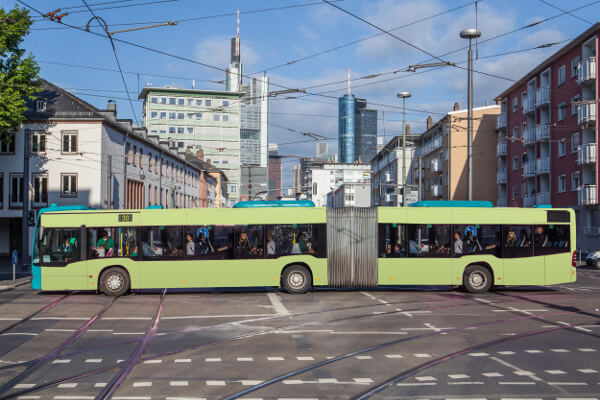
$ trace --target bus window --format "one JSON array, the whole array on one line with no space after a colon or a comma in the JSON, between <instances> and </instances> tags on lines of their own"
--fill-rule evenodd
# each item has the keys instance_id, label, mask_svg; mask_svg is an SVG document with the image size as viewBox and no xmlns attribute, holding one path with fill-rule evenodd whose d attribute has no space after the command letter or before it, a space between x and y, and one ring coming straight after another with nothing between
<instances>
[{"instance_id":1,"label":"bus window","mask_svg":"<svg viewBox=\"0 0 600 400\"><path fill-rule=\"evenodd\" d=\"M407 233L409 257L447 257L451 256L450 234L450 229L449 225L434 225L429 224L425 225L407 225Z\"/></svg>"},{"instance_id":2,"label":"bus window","mask_svg":"<svg viewBox=\"0 0 600 400\"><path fill-rule=\"evenodd\" d=\"M383 258L398 257L406 257L406 245L404 225L398 224L379 224L379 257Z\"/></svg>"},{"instance_id":3,"label":"bus window","mask_svg":"<svg viewBox=\"0 0 600 400\"><path fill-rule=\"evenodd\" d=\"M46 228L43 232L40 241L41 266L63 266L69 263L79 261L80 257L79 240L80 230L76 229Z\"/></svg>"},{"instance_id":4,"label":"bus window","mask_svg":"<svg viewBox=\"0 0 600 400\"><path fill-rule=\"evenodd\" d=\"M533 255L532 237L531 232L531 227L527 225L505 225L503 228L503 257L508 258L528 257Z\"/></svg>"},{"instance_id":5,"label":"bus window","mask_svg":"<svg viewBox=\"0 0 600 400\"><path fill-rule=\"evenodd\" d=\"M286 255L306 254L321 258L326 257L326 240L327 232L325 224L307 224L299 225L293 224L291 225L288 224L284 225L266 225L264 229L266 230L266 253L267 257L276 257Z\"/></svg>"},{"instance_id":6,"label":"bus window","mask_svg":"<svg viewBox=\"0 0 600 400\"><path fill-rule=\"evenodd\" d=\"M536 225L534 232L534 255L543 255L570 252L570 246L569 237L570 239L569 225Z\"/></svg>"},{"instance_id":7,"label":"bus window","mask_svg":"<svg viewBox=\"0 0 600 400\"><path fill-rule=\"evenodd\" d=\"M236 234L235 257L238 258L253 258L264 257L263 227L259 225L251 225L249 226L241 226Z\"/></svg>"},{"instance_id":8,"label":"bus window","mask_svg":"<svg viewBox=\"0 0 600 400\"><path fill-rule=\"evenodd\" d=\"M212 230L213 236L212 243L216 254L216 258L229 259L233 258L233 251L234 247L233 236L233 226L214 226Z\"/></svg>"},{"instance_id":9,"label":"bus window","mask_svg":"<svg viewBox=\"0 0 600 400\"><path fill-rule=\"evenodd\" d=\"M141 245L142 245L142 257L180 257L184 255L182 233L182 228L178 227L151 227L143 230Z\"/></svg>"},{"instance_id":10,"label":"bus window","mask_svg":"<svg viewBox=\"0 0 600 400\"><path fill-rule=\"evenodd\" d=\"M137 243L137 235L136 228L120 228L116 229L117 233L118 233L117 238L118 256L125 257L137 257L139 254Z\"/></svg>"},{"instance_id":11,"label":"bus window","mask_svg":"<svg viewBox=\"0 0 600 400\"><path fill-rule=\"evenodd\" d=\"M491 254L500 257L502 244L502 233L500 225L485 225L471 224L469 225L454 225L452 234L453 250L453 254L457 257L470 254Z\"/></svg>"},{"instance_id":12,"label":"bus window","mask_svg":"<svg viewBox=\"0 0 600 400\"><path fill-rule=\"evenodd\" d=\"M114 228L88 228L88 241L89 247L88 258L100 258L116 256L117 252L115 248L114 232Z\"/></svg>"}]
</instances>

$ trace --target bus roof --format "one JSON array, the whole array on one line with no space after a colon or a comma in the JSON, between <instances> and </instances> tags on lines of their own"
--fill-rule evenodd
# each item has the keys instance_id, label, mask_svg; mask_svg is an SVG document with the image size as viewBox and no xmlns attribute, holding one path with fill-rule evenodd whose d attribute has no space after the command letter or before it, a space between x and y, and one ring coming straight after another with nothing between
<instances>
[{"instance_id":1,"label":"bus roof","mask_svg":"<svg viewBox=\"0 0 600 400\"><path fill-rule=\"evenodd\" d=\"M412 207L475 207L482 208L480 207L490 208L494 205L489 201L473 201L451 200L426 200L422 201L418 201L409 205Z\"/></svg>"},{"instance_id":2,"label":"bus roof","mask_svg":"<svg viewBox=\"0 0 600 400\"><path fill-rule=\"evenodd\" d=\"M233 208L251 208L274 207L315 207L315 203L310 200L254 200L252 201L242 201L235 204Z\"/></svg>"}]
</instances>

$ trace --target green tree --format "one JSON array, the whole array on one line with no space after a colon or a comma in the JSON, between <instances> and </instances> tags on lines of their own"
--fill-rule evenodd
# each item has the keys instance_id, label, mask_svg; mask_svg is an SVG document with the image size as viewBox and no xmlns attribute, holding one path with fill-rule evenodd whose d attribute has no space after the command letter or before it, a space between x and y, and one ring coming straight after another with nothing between
<instances>
[{"instance_id":1,"label":"green tree","mask_svg":"<svg viewBox=\"0 0 600 400\"><path fill-rule=\"evenodd\" d=\"M0 141L6 142L9 137L9 132L17 130L25 119L24 113L27 109L26 99L35 99L34 94L39 91L38 80L39 67L31 54L27 55L24 49L19 47L28 33L32 23L28 11L15 6L15 8L7 12L0 6Z\"/></svg>"}]
</instances>

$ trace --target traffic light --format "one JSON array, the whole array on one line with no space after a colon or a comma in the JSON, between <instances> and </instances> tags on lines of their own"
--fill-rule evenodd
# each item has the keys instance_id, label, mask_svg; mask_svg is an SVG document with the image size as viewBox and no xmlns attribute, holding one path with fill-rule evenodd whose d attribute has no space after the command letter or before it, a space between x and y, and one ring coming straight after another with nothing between
<instances>
[{"instance_id":1,"label":"traffic light","mask_svg":"<svg viewBox=\"0 0 600 400\"><path fill-rule=\"evenodd\" d=\"M36 218L36 214L34 210L29 210L27 218L28 218L28 222L29 226L35 226Z\"/></svg>"}]
</instances>

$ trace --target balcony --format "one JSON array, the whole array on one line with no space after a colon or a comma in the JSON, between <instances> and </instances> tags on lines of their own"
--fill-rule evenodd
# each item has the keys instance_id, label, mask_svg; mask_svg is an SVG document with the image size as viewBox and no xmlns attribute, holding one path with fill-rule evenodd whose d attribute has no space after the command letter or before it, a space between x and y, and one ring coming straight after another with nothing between
<instances>
[{"instance_id":1,"label":"balcony","mask_svg":"<svg viewBox=\"0 0 600 400\"><path fill-rule=\"evenodd\" d=\"M503 157L507 155L507 144L506 142L502 142L497 144L497 156L499 157Z\"/></svg>"},{"instance_id":2,"label":"balcony","mask_svg":"<svg viewBox=\"0 0 600 400\"><path fill-rule=\"evenodd\" d=\"M596 143L584 144L586 145L579 146L578 151L577 163L580 165L591 164L596 163Z\"/></svg>"},{"instance_id":3,"label":"balcony","mask_svg":"<svg viewBox=\"0 0 600 400\"><path fill-rule=\"evenodd\" d=\"M592 83L596 78L596 62L594 57L590 57L578 65L578 83L581 84Z\"/></svg>"},{"instance_id":4,"label":"balcony","mask_svg":"<svg viewBox=\"0 0 600 400\"><path fill-rule=\"evenodd\" d=\"M443 186L441 185L432 185L431 188L431 193L433 197L442 197L443 195Z\"/></svg>"},{"instance_id":5,"label":"balcony","mask_svg":"<svg viewBox=\"0 0 600 400\"><path fill-rule=\"evenodd\" d=\"M442 171L442 167L441 163L439 159L434 159L432 160L431 161L431 171L434 172L440 172Z\"/></svg>"},{"instance_id":6,"label":"balcony","mask_svg":"<svg viewBox=\"0 0 600 400\"><path fill-rule=\"evenodd\" d=\"M585 206L592 206L597 204L596 189L596 185L586 185L579 188L578 191L578 205Z\"/></svg>"},{"instance_id":7,"label":"balcony","mask_svg":"<svg viewBox=\"0 0 600 400\"><path fill-rule=\"evenodd\" d=\"M498 199L496 205L496 207L507 207L507 200L505 199Z\"/></svg>"},{"instance_id":8,"label":"balcony","mask_svg":"<svg viewBox=\"0 0 600 400\"><path fill-rule=\"evenodd\" d=\"M533 127L528 127L526 132L524 132L524 141L526 145L535 145L536 141L536 131L535 127L531 126Z\"/></svg>"},{"instance_id":9,"label":"balcony","mask_svg":"<svg viewBox=\"0 0 600 400\"><path fill-rule=\"evenodd\" d=\"M523 199L523 206L526 207L533 207L535 204L535 200L536 200L535 196L525 196Z\"/></svg>"},{"instance_id":10,"label":"balcony","mask_svg":"<svg viewBox=\"0 0 600 400\"><path fill-rule=\"evenodd\" d=\"M507 125L507 117L506 112L502 112L498 115L497 116L497 120L496 129L505 129Z\"/></svg>"},{"instance_id":11,"label":"balcony","mask_svg":"<svg viewBox=\"0 0 600 400\"><path fill-rule=\"evenodd\" d=\"M600 236L600 227L594 226L584 226L584 235L587 236Z\"/></svg>"},{"instance_id":12,"label":"balcony","mask_svg":"<svg viewBox=\"0 0 600 400\"><path fill-rule=\"evenodd\" d=\"M535 129L536 129L536 140L539 141L549 140L550 138L550 129L549 125L537 125Z\"/></svg>"},{"instance_id":13,"label":"balcony","mask_svg":"<svg viewBox=\"0 0 600 400\"><path fill-rule=\"evenodd\" d=\"M591 104L582 104L578 105L577 110L577 120L579 125L584 125L593 124L596 120L596 104L589 103Z\"/></svg>"},{"instance_id":14,"label":"balcony","mask_svg":"<svg viewBox=\"0 0 600 400\"><path fill-rule=\"evenodd\" d=\"M536 175L536 163L534 162L523 163L523 177L526 178L534 178Z\"/></svg>"},{"instance_id":15,"label":"balcony","mask_svg":"<svg viewBox=\"0 0 600 400\"><path fill-rule=\"evenodd\" d=\"M550 104L550 88L542 87L537 89L536 94L536 105L538 108Z\"/></svg>"},{"instance_id":16,"label":"balcony","mask_svg":"<svg viewBox=\"0 0 600 400\"><path fill-rule=\"evenodd\" d=\"M536 160L536 174L538 175L549 174L550 172L550 158L548 157L543 157Z\"/></svg>"},{"instance_id":17,"label":"balcony","mask_svg":"<svg viewBox=\"0 0 600 400\"><path fill-rule=\"evenodd\" d=\"M550 199L550 193L548 192L540 192L535 194L535 201L537 205L546 204L551 204Z\"/></svg>"},{"instance_id":18,"label":"balcony","mask_svg":"<svg viewBox=\"0 0 600 400\"><path fill-rule=\"evenodd\" d=\"M497 170L497 184L506 184L507 182L507 172L505 168L504 168Z\"/></svg>"},{"instance_id":19,"label":"balcony","mask_svg":"<svg viewBox=\"0 0 600 400\"><path fill-rule=\"evenodd\" d=\"M533 95L527 96L526 100L523 105L523 114L527 114L535 112L536 108L536 96L534 92Z\"/></svg>"}]
</instances>

